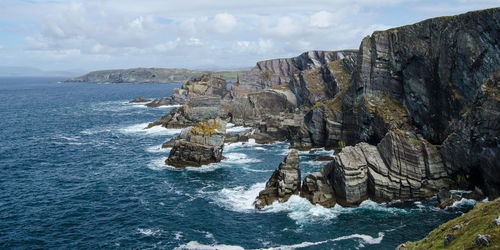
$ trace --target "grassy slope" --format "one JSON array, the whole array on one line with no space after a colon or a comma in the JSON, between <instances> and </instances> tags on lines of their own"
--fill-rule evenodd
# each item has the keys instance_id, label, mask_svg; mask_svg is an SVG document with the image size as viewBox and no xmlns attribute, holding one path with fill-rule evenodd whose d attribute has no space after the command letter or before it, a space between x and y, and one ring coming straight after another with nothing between
<instances>
[{"instance_id":1,"label":"grassy slope","mask_svg":"<svg viewBox=\"0 0 500 250\"><path fill-rule=\"evenodd\" d=\"M500 226L493 225L493 221L499 217L500 213L500 197L495 200L490 202L477 204L474 209L463 215L447 222L443 224L431 232L426 238L416 242L406 242L406 249L444 249L444 238L448 233L452 233L455 238L445 249L479 249L479 247L475 246L475 239L477 234L488 234L492 236L490 239L489 249L500 249ZM462 227L458 230L452 230L452 228L458 224Z\"/></svg>"}]
</instances>

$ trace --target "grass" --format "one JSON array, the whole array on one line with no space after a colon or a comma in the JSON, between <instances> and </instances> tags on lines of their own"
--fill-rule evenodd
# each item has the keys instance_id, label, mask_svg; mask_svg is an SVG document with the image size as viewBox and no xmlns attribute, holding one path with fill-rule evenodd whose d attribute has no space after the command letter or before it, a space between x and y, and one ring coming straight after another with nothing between
<instances>
[{"instance_id":1,"label":"grass","mask_svg":"<svg viewBox=\"0 0 500 250\"><path fill-rule=\"evenodd\" d=\"M425 238L416 242L407 242L404 249L444 249L444 239L447 234L452 233L455 239L445 249L479 249L479 247L475 245L475 239L478 234L487 234L491 235L490 242L488 249L500 249L500 226L494 225L493 221L499 217L500 213L500 197L495 200L490 202L477 204L474 209L463 215L447 222L435 229ZM459 224L460 229L456 230L451 229Z\"/></svg>"}]
</instances>

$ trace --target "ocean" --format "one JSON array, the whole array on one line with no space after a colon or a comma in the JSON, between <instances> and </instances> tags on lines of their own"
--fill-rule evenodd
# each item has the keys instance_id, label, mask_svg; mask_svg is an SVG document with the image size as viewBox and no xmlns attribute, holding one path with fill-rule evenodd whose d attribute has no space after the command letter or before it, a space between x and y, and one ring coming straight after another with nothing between
<instances>
[{"instance_id":1,"label":"ocean","mask_svg":"<svg viewBox=\"0 0 500 250\"><path fill-rule=\"evenodd\" d=\"M47 249L64 248L215 249L294 249L394 249L399 243L422 239L435 227L470 210L475 201L463 199L444 211L434 208L435 198L378 204L367 200L358 207L345 208L338 205L330 209L312 205L305 199L295 196L285 203L272 205L261 211L254 210L252 203L271 175L289 151L287 142L260 145L252 141L225 145L222 162L198 168L176 169L163 164L170 150L161 148L162 143L178 134L181 130L156 127L145 131L145 126L170 111L174 107L148 108L141 104L126 104L130 100L141 95L150 98L168 96L181 84L127 84L59 83L60 78L0 78L0 248L42 248ZM302 179L308 174L320 170L325 163L313 161L318 155L333 155L332 151L320 150L312 155L307 151L300 152L300 164ZM229 127L232 131L246 129L241 127Z\"/></svg>"}]
</instances>

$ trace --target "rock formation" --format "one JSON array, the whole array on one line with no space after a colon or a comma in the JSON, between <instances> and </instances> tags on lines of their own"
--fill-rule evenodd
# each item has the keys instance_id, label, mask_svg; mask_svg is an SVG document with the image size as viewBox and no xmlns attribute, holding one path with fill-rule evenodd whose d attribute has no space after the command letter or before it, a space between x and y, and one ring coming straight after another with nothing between
<instances>
[{"instance_id":1,"label":"rock formation","mask_svg":"<svg viewBox=\"0 0 500 250\"><path fill-rule=\"evenodd\" d=\"M268 205L271 205L274 201L285 202L289 199L291 195L295 195L299 194L300 188L301 177L300 176L299 159L298 152L294 150L288 154L285 159L274 172L269 180L267 181L265 189L259 193L259 195L254 203L256 208L261 209Z\"/></svg>"},{"instance_id":2,"label":"rock formation","mask_svg":"<svg viewBox=\"0 0 500 250\"><path fill-rule=\"evenodd\" d=\"M321 205L325 207L333 207L336 203L335 195L331 184L322 172L315 172L305 177L303 182L301 191L300 196L305 198L313 204L317 204Z\"/></svg>"},{"instance_id":3,"label":"rock formation","mask_svg":"<svg viewBox=\"0 0 500 250\"><path fill-rule=\"evenodd\" d=\"M197 123L197 125L193 127L187 132L186 139L179 138L174 144L169 156L165 163L172 166L183 168L181 167L192 166L197 167L211 163L221 161L223 158L222 153L224 144L225 130L226 125L224 121L218 118Z\"/></svg>"},{"instance_id":4,"label":"rock formation","mask_svg":"<svg viewBox=\"0 0 500 250\"><path fill-rule=\"evenodd\" d=\"M442 188L447 187L453 184L447 173L438 150L432 145L423 139L419 139L411 133L397 130L389 132L376 147L366 143L360 143L355 146L347 146L336 156L335 160L325 166L322 172L332 186L335 193L335 198L338 203L347 206L356 205L368 198L378 201L388 201L396 199L407 199L427 197L431 196Z\"/></svg>"},{"instance_id":5,"label":"rock formation","mask_svg":"<svg viewBox=\"0 0 500 250\"><path fill-rule=\"evenodd\" d=\"M140 103L147 102L151 101L143 96L135 98L134 99L128 102L129 103Z\"/></svg>"},{"instance_id":6,"label":"rock formation","mask_svg":"<svg viewBox=\"0 0 500 250\"><path fill-rule=\"evenodd\" d=\"M205 97L213 97L224 98L228 93L227 86L226 88L227 82L223 78L216 76L212 74L204 74L199 77L194 77L188 80L184 83L180 89L175 88L172 96L168 97L158 98L147 104L147 106L154 107L165 105L170 105L183 104L187 103L192 99L200 98Z\"/></svg>"}]
</instances>

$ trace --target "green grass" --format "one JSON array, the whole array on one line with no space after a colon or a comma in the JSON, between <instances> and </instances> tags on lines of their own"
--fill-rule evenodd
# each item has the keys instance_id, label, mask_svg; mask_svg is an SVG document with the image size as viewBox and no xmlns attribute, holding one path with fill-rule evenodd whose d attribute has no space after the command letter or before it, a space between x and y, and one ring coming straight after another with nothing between
<instances>
[{"instance_id":1,"label":"green grass","mask_svg":"<svg viewBox=\"0 0 500 250\"><path fill-rule=\"evenodd\" d=\"M475 239L478 234L488 234L492 236L489 241L490 243L487 249L500 249L500 226L494 225L493 221L499 217L500 213L500 197L495 200L490 202L477 204L474 209L463 215L447 222L434 229L426 238L416 242L409 242L405 243L405 249L444 249L444 239L447 234L452 233L455 239L445 249L480 249L475 244ZM456 230L451 229L459 224L460 229Z\"/></svg>"}]
</instances>

